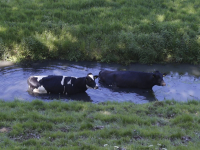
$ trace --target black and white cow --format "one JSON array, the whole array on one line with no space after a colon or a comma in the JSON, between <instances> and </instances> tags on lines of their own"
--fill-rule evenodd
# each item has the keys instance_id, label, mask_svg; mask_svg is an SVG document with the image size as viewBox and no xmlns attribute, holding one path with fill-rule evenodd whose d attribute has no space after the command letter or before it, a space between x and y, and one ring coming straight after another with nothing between
<instances>
[{"instance_id":1,"label":"black and white cow","mask_svg":"<svg viewBox=\"0 0 200 150\"><path fill-rule=\"evenodd\" d=\"M92 73L90 73L85 77L78 77L80 78L73 77L61 76L57 75L41 76L30 76L27 81L28 85L29 85L29 89L35 93L45 93L66 94L74 94L82 92L84 92L89 88L93 89L97 89L98 87L98 86L95 81L96 78L98 78L98 75L92 75Z\"/></svg>"},{"instance_id":2,"label":"black and white cow","mask_svg":"<svg viewBox=\"0 0 200 150\"><path fill-rule=\"evenodd\" d=\"M158 71L156 71L152 73L139 72L133 71L112 71L104 70L99 72L99 76L100 82L102 82L110 86L124 87L127 88L136 88L151 89L155 85L161 86L165 86L166 84L163 79L163 76L165 76L165 74L163 74Z\"/></svg>"}]
</instances>

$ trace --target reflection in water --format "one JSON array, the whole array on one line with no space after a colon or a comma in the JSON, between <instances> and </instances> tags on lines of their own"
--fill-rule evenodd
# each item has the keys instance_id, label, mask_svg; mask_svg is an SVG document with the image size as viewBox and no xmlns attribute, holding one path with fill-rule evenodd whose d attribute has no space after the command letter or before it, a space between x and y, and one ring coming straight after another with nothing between
<instances>
[{"instance_id":1,"label":"reflection in water","mask_svg":"<svg viewBox=\"0 0 200 150\"><path fill-rule=\"evenodd\" d=\"M154 92L153 90L147 89L131 88L120 88L116 86L109 86L104 84L99 81L100 86L103 90L103 88L108 88L106 89L110 90L110 92L119 94L124 95L126 94L129 98L134 95L136 97L140 97L141 99L145 99L149 101L153 101L158 100L155 97Z\"/></svg>"},{"instance_id":2,"label":"reflection in water","mask_svg":"<svg viewBox=\"0 0 200 150\"><path fill-rule=\"evenodd\" d=\"M24 67L16 65L4 67L0 67L0 98L7 101L11 100L18 99L26 101L30 101L36 99L41 99L45 101L50 101L56 99L64 101L75 100L80 100L93 102L95 103L109 101L119 101L117 102L130 101L136 103L145 103L150 101L159 100L174 99L178 101L186 101L189 99L193 99L200 100L200 65L189 65L185 64L177 65L170 64L166 65L157 65L159 64L151 65L134 64L126 66L115 64L111 64L92 62L80 62L58 61L47 61L42 63L35 63L31 64L31 67ZM99 85L99 89L95 90L93 89L89 89L84 93L69 96L67 95L50 95L46 94L39 95L28 92L28 87L27 80L29 76L36 75L59 75L81 77L85 76L90 72L97 76L102 69L113 70L128 70L133 71L152 72L158 70L163 73L167 73L167 75L163 78L167 85L165 87L155 86L154 85L153 90L135 89L124 89L116 87L111 87L105 86L98 82L98 80L96 81Z\"/></svg>"},{"instance_id":3,"label":"reflection in water","mask_svg":"<svg viewBox=\"0 0 200 150\"><path fill-rule=\"evenodd\" d=\"M60 94L62 95L58 94L43 94L33 93L33 92L29 90L27 91L30 96L35 97L35 99L50 100L64 100L62 99L71 100L81 101L88 102L92 102L92 101L89 95L85 92L74 95L66 95Z\"/></svg>"}]
</instances>

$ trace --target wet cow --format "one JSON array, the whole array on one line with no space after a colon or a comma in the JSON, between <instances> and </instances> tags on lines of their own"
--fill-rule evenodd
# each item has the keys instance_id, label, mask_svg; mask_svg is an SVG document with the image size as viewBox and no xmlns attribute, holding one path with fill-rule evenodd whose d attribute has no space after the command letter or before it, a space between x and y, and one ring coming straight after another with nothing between
<instances>
[{"instance_id":1,"label":"wet cow","mask_svg":"<svg viewBox=\"0 0 200 150\"><path fill-rule=\"evenodd\" d=\"M165 76L165 74L163 74L158 71L156 71L152 73L139 72L133 71L112 71L104 70L99 72L99 76L100 82L104 83L110 86L124 87L131 88L136 88L151 89L155 85L161 86L165 86L166 84L163 79L163 76Z\"/></svg>"},{"instance_id":2,"label":"wet cow","mask_svg":"<svg viewBox=\"0 0 200 150\"><path fill-rule=\"evenodd\" d=\"M30 76L27 81L28 85L29 85L29 89L35 93L45 93L66 94L74 94L84 92L89 88L93 89L97 89L98 87L95 81L96 78L98 78L98 75L92 75L92 73L90 73L85 77L80 77L78 78L74 77L62 76L53 75L45 76Z\"/></svg>"}]
</instances>

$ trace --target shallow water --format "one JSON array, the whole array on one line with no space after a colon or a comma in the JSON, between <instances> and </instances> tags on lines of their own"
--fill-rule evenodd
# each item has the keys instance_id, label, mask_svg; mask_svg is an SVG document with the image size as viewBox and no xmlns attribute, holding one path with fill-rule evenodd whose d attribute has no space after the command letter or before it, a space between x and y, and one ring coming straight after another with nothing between
<instances>
[{"instance_id":1,"label":"shallow water","mask_svg":"<svg viewBox=\"0 0 200 150\"><path fill-rule=\"evenodd\" d=\"M128 66L125 66L117 64L111 64L92 62L80 62L58 61L47 61L40 63L35 63L31 64L31 67L26 67L17 65L13 65L0 68L0 99L7 101L13 101L14 99L18 99L24 101L30 101L36 99L41 99L45 101L50 101L55 99L59 99L63 101L76 100L90 101L95 103L109 101L119 101L117 102L130 101L136 103L145 103L157 100L162 101L168 99L173 99L177 101L185 101L194 99L196 100L200 100L200 65L176 64L159 65L157 64L152 65L132 64ZM96 90L92 89L88 89L86 93L82 93L70 96L63 95L35 94L28 92L27 77L34 75L59 75L81 77L86 76L90 71L94 75L98 75L99 71L104 69L111 70L127 70L147 72L152 72L158 70L163 73L167 73L167 75L163 78L167 85L165 87L157 86L153 86L153 91L140 89L128 89L113 87L104 86L98 82L98 78L96 81L100 88Z\"/></svg>"}]
</instances>

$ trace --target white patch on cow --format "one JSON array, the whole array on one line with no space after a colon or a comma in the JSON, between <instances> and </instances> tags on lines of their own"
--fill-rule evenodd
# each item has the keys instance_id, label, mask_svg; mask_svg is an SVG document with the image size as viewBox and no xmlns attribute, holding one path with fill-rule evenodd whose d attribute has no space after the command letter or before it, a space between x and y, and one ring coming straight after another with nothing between
<instances>
[{"instance_id":1,"label":"white patch on cow","mask_svg":"<svg viewBox=\"0 0 200 150\"><path fill-rule=\"evenodd\" d=\"M94 80L94 76L92 75L88 75L90 78Z\"/></svg>"},{"instance_id":2,"label":"white patch on cow","mask_svg":"<svg viewBox=\"0 0 200 150\"><path fill-rule=\"evenodd\" d=\"M38 87L38 88L33 90L34 93L47 93L47 92L43 86L42 86Z\"/></svg>"},{"instance_id":3,"label":"white patch on cow","mask_svg":"<svg viewBox=\"0 0 200 150\"><path fill-rule=\"evenodd\" d=\"M99 86L96 84L94 88L91 87L86 84L86 88L91 89L95 89Z\"/></svg>"},{"instance_id":4,"label":"white patch on cow","mask_svg":"<svg viewBox=\"0 0 200 150\"><path fill-rule=\"evenodd\" d=\"M66 94L67 96L67 91Z\"/></svg>"},{"instance_id":5,"label":"white patch on cow","mask_svg":"<svg viewBox=\"0 0 200 150\"><path fill-rule=\"evenodd\" d=\"M33 76L36 77L38 82L43 78L48 76Z\"/></svg>"},{"instance_id":6,"label":"white patch on cow","mask_svg":"<svg viewBox=\"0 0 200 150\"><path fill-rule=\"evenodd\" d=\"M62 80L61 81L61 85L64 85L64 81L65 77L66 77L68 76L63 76Z\"/></svg>"},{"instance_id":7,"label":"white patch on cow","mask_svg":"<svg viewBox=\"0 0 200 150\"><path fill-rule=\"evenodd\" d=\"M86 88L90 89L94 89L93 88L87 85L86 84Z\"/></svg>"},{"instance_id":8,"label":"white patch on cow","mask_svg":"<svg viewBox=\"0 0 200 150\"><path fill-rule=\"evenodd\" d=\"M71 84L71 79L70 79L67 84Z\"/></svg>"},{"instance_id":9,"label":"white patch on cow","mask_svg":"<svg viewBox=\"0 0 200 150\"><path fill-rule=\"evenodd\" d=\"M72 85L73 87L73 84Z\"/></svg>"}]
</instances>

